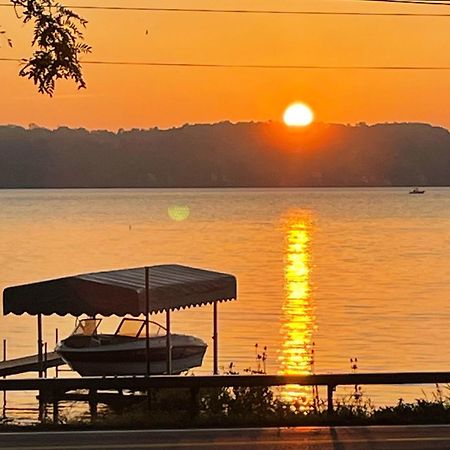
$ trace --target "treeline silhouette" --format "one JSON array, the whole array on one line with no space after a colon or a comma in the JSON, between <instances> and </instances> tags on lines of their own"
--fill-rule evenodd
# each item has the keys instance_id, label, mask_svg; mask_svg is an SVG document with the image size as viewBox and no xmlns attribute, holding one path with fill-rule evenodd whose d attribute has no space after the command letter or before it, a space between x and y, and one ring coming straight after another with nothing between
<instances>
[{"instance_id":1,"label":"treeline silhouette","mask_svg":"<svg viewBox=\"0 0 450 450\"><path fill-rule=\"evenodd\" d=\"M426 124L410 123L382 124L370 126L363 123L356 125L315 124L303 129L288 128L278 123L235 123L224 122L210 125L187 125L167 130L151 129L147 130L91 131L63 127L53 130L31 126L27 129L17 126L0 126L0 188L184 187L281 186L371 186L450 185L450 134L448 130Z\"/></svg>"}]
</instances>

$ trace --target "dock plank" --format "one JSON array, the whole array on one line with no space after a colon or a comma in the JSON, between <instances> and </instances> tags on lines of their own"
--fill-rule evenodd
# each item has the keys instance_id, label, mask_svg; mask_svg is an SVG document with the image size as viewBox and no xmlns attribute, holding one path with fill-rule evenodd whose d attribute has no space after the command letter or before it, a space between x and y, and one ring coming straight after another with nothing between
<instances>
[{"instance_id":1,"label":"dock plank","mask_svg":"<svg viewBox=\"0 0 450 450\"><path fill-rule=\"evenodd\" d=\"M6 376L19 374L27 372L39 371L38 356L36 353L36 355L32 355L0 362L0 376ZM65 364L61 357L55 352L47 353L46 357L43 362L43 369L47 369Z\"/></svg>"}]
</instances>

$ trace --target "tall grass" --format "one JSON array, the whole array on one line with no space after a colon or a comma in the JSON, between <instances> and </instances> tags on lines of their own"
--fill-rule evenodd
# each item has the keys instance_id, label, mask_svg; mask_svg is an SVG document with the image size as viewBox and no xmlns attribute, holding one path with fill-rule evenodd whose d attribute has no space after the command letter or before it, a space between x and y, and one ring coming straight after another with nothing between
<instances>
[{"instance_id":1,"label":"tall grass","mask_svg":"<svg viewBox=\"0 0 450 450\"><path fill-rule=\"evenodd\" d=\"M276 388L260 387L228 387L201 389L194 398L188 389L168 389L152 390L151 395L150 409L147 401L117 410L107 407L92 424L98 427L124 427L149 428L172 427L178 428L191 427L276 426L325 425L397 424L450 423L450 387L437 385L429 398L423 391L423 396L408 404L400 398L395 406L376 407L360 385L355 385L351 393L336 397L333 414L328 414L326 401L320 398L318 389L313 389L312 401L285 399ZM255 345L256 369L248 368L243 371L247 373L265 373L265 363L267 356L267 346L261 354ZM350 370L355 373L358 369L358 358L350 358ZM234 365L230 363L224 374L239 374ZM295 402L302 404L302 408L295 407Z\"/></svg>"}]
</instances>

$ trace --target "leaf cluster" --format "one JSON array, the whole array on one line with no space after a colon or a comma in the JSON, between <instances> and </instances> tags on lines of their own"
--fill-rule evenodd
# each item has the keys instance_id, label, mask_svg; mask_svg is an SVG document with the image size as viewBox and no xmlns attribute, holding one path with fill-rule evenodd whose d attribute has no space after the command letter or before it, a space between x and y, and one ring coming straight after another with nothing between
<instances>
[{"instance_id":1,"label":"leaf cluster","mask_svg":"<svg viewBox=\"0 0 450 450\"><path fill-rule=\"evenodd\" d=\"M31 57L23 60L24 64L19 73L20 76L31 79L38 88L39 92L53 96L55 88L55 84L58 79L71 79L77 84L79 89L86 87L80 62L80 55L91 53L91 47L85 43L82 30L86 27L87 21L69 9L53 0L10 0L15 8L17 16L25 23L34 22L34 31L32 44L36 49Z\"/></svg>"}]
</instances>

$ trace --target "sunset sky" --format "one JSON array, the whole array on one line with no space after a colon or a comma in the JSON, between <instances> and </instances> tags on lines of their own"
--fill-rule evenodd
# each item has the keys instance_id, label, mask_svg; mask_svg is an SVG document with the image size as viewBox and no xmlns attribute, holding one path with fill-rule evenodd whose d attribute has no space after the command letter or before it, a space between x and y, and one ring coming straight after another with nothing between
<instances>
[{"instance_id":1,"label":"sunset sky","mask_svg":"<svg viewBox=\"0 0 450 450\"><path fill-rule=\"evenodd\" d=\"M405 71L256 69L153 67L85 65L84 71L88 89L79 91L69 82L58 83L54 99L38 94L32 82L18 78L18 63L1 62L0 95L0 124L36 124L52 128L62 125L95 129L169 127L196 122L281 120L285 106L297 100L312 106L317 121L338 123L412 121L428 122L450 128L450 71ZM86 37L94 52L84 59L108 61L176 62L282 65L450 66L450 17L291 16L285 15L215 14L78 10L89 21ZM78 0L77 5L112 5L123 6L262 9L332 11L436 13L449 14L450 8L445 6L398 5L347 0L271 0L210 1L130 0ZM0 10L0 23L14 43L12 50L2 42L0 57L11 58L29 56L32 25L24 25L16 19L12 9L3 6Z\"/></svg>"}]
</instances>

